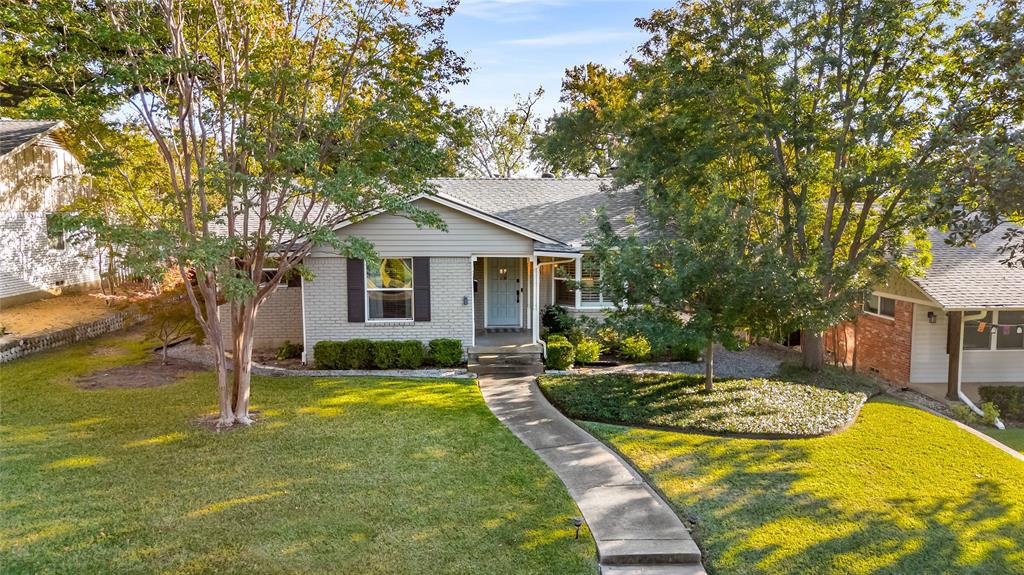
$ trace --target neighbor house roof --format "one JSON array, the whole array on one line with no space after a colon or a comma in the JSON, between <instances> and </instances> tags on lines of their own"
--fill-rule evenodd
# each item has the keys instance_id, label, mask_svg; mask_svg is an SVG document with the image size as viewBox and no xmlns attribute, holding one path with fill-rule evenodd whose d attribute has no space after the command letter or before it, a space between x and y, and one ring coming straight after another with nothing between
<instances>
[{"instance_id":1,"label":"neighbor house roof","mask_svg":"<svg viewBox=\"0 0 1024 575\"><path fill-rule=\"evenodd\" d=\"M443 178L432 180L440 196L453 198L475 208L521 227L574 246L585 244L587 236L594 228L594 217L599 208L604 208L616 233L628 233L643 224L644 218L640 211L638 194L634 189L611 190L612 180L599 178L564 179L558 178L526 178L504 179L480 178Z\"/></svg>"},{"instance_id":2,"label":"neighbor house roof","mask_svg":"<svg viewBox=\"0 0 1024 575\"><path fill-rule=\"evenodd\" d=\"M1002 237L1010 225L1006 224L978 238L974 247L958 247L949 245L944 242L946 234L937 230L931 232L932 252L932 266L921 276L910 279L939 304L948 309L1015 308L1024 308L1024 268L1018 267L1011 268L999 262L1005 257L998 253L997 249L1003 242Z\"/></svg>"},{"instance_id":3,"label":"neighbor house roof","mask_svg":"<svg viewBox=\"0 0 1024 575\"><path fill-rule=\"evenodd\" d=\"M0 119L0 156L6 155L16 150L45 134L60 126L63 122L57 121L44 121Z\"/></svg>"}]
</instances>

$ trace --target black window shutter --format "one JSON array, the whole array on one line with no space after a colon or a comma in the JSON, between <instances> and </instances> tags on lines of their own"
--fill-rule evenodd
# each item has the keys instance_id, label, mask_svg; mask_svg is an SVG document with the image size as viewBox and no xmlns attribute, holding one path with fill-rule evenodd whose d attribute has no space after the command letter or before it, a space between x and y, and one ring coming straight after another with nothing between
<instances>
[{"instance_id":1,"label":"black window shutter","mask_svg":"<svg viewBox=\"0 0 1024 575\"><path fill-rule=\"evenodd\" d=\"M430 257L413 257L414 308L414 321L421 322L427 322L431 320L430 283Z\"/></svg>"},{"instance_id":2,"label":"black window shutter","mask_svg":"<svg viewBox=\"0 0 1024 575\"><path fill-rule=\"evenodd\" d=\"M365 322L365 273L363 259L348 258L347 263L347 290L348 322L353 323L361 323Z\"/></svg>"}]
</instances>

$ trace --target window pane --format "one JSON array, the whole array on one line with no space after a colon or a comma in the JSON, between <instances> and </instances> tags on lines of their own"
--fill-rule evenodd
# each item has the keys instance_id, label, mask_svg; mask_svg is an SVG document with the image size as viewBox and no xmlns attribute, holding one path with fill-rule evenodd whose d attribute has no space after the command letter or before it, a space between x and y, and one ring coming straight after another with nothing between
<instances>
[{"instance_id":1,"label":"window pane","mask_svg":"<svg viewBox=\"0 0 1024 575\"><path fill-rule=\"evenodd\" d=\"M1020 349L1024 348L1024 333L1018 333L1018 330L1024 332L1021 326L1024 322L1024 311L1000 311L998 315L998 321L1001 325L997 329L997 337L996 341L997 349ZM1016 325L1005 325L1007 324L1018 324Z\"/></svg>"},{"instance_id":2,"label":"window pane","mask_svg":"<svg viewBox=\"0 0 1024 575\"><path fill-rule=\"evenodd\" d=\"M878 296L873 294L869 294L864 301L864 310L871 313L878 313L879 309Z\"/></svg>"},{"instance_id":3,"label":"window pane","mask_svg":"<svg viewBox=\"0 0 1024 575\"><path fill-rule=\"evenodd\" d=\"M879 313L882 315L894 318L895 316L895 300L890 298L880 297L879 300Z\"/></svg>"},{"instance_id":4,"label":"window pane","mask_svg":"<svg viewBox=\"0 0 1024 575\"><path fill-rule=\"evenodd\" d=\"M991 337L992 312L988 312L985 317L980 320L964 321L964 330L963 343L964 349L990 349ZM985 324L983 329L980 333L978 329L982 320Z\"/></svg>"},{"instance_id":5,"label":"window pane","mask_svg":"<svg viewBox=\"0 0 1024 575\"><path fill-rule=\"evenodd\" d=\"M555 287L555 304L566 306L575 306L575 290L569 289L567 281L556 279L554 283Z\"/></svg>"},{"instance_id":6,"label":"window pane","mask_svg":"<svg viewBox=\"0 0 1024 575\"><path fill-rule=\"evenodd\" d=\"M408 258L383 258L378 266L371 262L367 261L367 288L372 289L386 288L399 289L412 289L412 260Z\"/></svg>"},{"instance_id":7,"label":"window pane","mask_svg":"<svg viewBox=\"0 0 1024 575\"><path fill-rule=\"evenodd\" d=\"M581 257L581 301L584 303L600 303L601 297L599 288L600 284L600 269L595 257L586 254Z\"/></svg>"},{"instance_id":8,"label":"window pane","mask_svg":"<svg viewBox=\"0 0 1024 575\"><path fill-rule=\"evenodd\" d=\"M57 214L46 214L46 234L50 249L59 250L65 250L65 236L64 231L57 226Z\"/></svg>"},{"instance_id":9,"label":"window pane","mask_svg":"<svg viewBox=\"0 0 1024 575\"><path fill-rule=\"evenodd\" d=\"M380 291L367 291L369 319L412 319L412 298L413 292L409 290L384 290Z\"/></svg>"}]
</instances>

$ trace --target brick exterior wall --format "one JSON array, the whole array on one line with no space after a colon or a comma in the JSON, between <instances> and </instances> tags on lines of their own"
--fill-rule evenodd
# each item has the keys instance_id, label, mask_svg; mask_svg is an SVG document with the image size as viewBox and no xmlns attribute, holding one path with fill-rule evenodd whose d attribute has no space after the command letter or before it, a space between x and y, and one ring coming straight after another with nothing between
<instances>
[{"instance_id":1,"label":"brick exterior wall","mask_svg":"<svg viewBox=\"0 0 1024 575\"><path fill-rule=\"evenodd\" d=\"M307 361L311 361L313 348L317 342L327 340L345 340L359 338L378 340L392 339L396 340L417 339L425 342L437 338L459 338L467 348L471 343L473 332L472 304L473 298L471 281L474 271L469 257L430 257L431 295L431 322L383 322L349 323L347 319L346 259L336 257L307 258L306 265L315 276L313 280L305 283L306 329L305 349ZM464 298L468 298L468 304L463 304Z\"/></svg>"},{"instance_id":2,"label":"brick exterior wall","mask_svg":"<svg viewBox=\"0 0 1024 575\"><path fill-rule=\"evenodd\" d=\"M855 353L858 372L874 373L893 383L906 384L910 382L912 329L914 304L906 301L896 300L894 319L863 313L858 317L856 326L851 322L844 323L825 333L825 350L837 355L841 364L848 366L853 365Z\"/></svg>"},{"instance_id":3,"label":"brick exterior wall","mask_svg":"<svg viewBox=\"0 0 1024 575\"><path fill-rule=\"evenodd\" d=\"M254 330L254 350L274 350L287 340L296 343L302 343L302 288L282 286L261 305L257 312ZM231 324L229 304L222 304L220 308L220 322L226 348L231 349Z\"/></svg>"}]
</instances>

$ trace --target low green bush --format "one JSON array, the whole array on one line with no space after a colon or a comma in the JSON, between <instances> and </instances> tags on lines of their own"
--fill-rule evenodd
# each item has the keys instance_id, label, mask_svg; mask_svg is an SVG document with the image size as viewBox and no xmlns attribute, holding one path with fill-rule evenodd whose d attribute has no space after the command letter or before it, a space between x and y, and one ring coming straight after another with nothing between
<instances>
[{"instance_id":1,"label":"low green bush","mask_svg":"<svg viewBox=\"0 0 1024 575\"><path fill-rule=\"evenodd\" d=\"M606 326L597 330L596 334L596 338L606 351L613 354L618 353L622 342L622 336L616 329L610 326Z\"/></svg>"},{"instance_id":2,"label":"low green bush","mask_svg":"<svg viewBox=\"0 0 1024 575\"><path fill-rule=\"evenodd\" d=\"M339 369L365 370L373 368L373 342L367 339L354 339L343 342L343 346L342 365Z\"/></svg>"},{"instance_id":3,"label":"low green bush","mask_svg":"<svg viewBox=\"0 0 1024 575\"><path fill-rule=\"evenodd\" d=\"M569 342L568 338L563 334L553 333L548 335L545 341L550 342L558 341L561 342Z\"/></svg>"},{"instance_id":4,"label":"low green bush","mask_svg":"<svg viewBox=\"0 0 1024 575\"><path fill-rule=\"evenodd\" d=\"M575 351L575 361L584 364L596 362L600 359L600 355L602 351L601 344L597 340L589 338L583 338L577 343Z\"/></svg>"},{"instance_id":5,"label":"low green bush","mask_svg":"<svg viewBox=\"0 0 1024 575\"><path fill-rule=\"evenodd\" d=\"M399 342L398 365L398 369L418 369L424 364L424 348L422 343L417 340L408 340Z\"/></svg>"},{"instance_id":6,"label":"low green bush","mask_svg":"<svg viewBox=\"0 0 1024 575\"><path fill-rule=\"evenodd\" d=\"M685 343L677 343L669 346L669 356L671 361L692 362L696 362L700 360L701 354L700 350L693 346Z\"/></svg>"},{"instance_id":7,"label":"low green bush","mask_svg":"<svg viewBox=\"0 0 1024 575\"><path fill-rule=\"evenodd\" d=\"M454 367L461 363L463 355L463 350L462 341L457 339L443 338L431 340L429 343L429 354L433 364L439 367Z\"/></svg>"},{"instance_id":8,"label":"low green bush","mask_svg":"<svg viewBox=\"0 0 1024 575\"><path fill-rule=\"evenodd\" d=\"M647 338L642 335L633 335L622 340L619 354L624 358L630 361L642 361L647 359L651 353L651 346Z\"/></svg>"},{"instance_id":9,"label":"low green bush","mask_svg":"<svg viewBox=\"0 0 1024 575\"><path fill-rule=\"evenodd\" d=\"M999 412L1004 419L1019 422L1024 422L1024 387L1014 386L983 386L979 388L979 394L983 402L991 402L997 407Z\"/></svg>"},{"instance_id":10,"label":"low green bush","mask_svg":"<svg viewBox=\"0 0 1024 575\"><path fill-rule=\"evenodd\" d=\"M277 349L276 358L279 360L284 360L300 358L303 351L303 346L300 344L294 344L287 340Z\"/></svg>"},{"instance_id":11,"label":"low green bush","mask_svg":"<svg viewBox=\"0 0 1024 575\"><path fill-rule=\"evenodd\" d=\"M541 325L546 328L552 333L563 333L571 331L574 327L576 322L564 307L553 304L545 307L542 313L541 320Z\"/></svg>"},{"instance_id":12,"label":"low green bush","mask_svg":"<svg viewBox=\"0 0 1024 575\"><path fill-rule=\"evenodd\" d=\"M561 370L569 369L573 365L575 358L575 350L572 344L563 337L558 339L549 338L547 345L547 355L545 365L548 369Z\"/></svg>"},{"instance_id":13,"label":"low green bush","mask_svg":"<svg viewBox=\"0 0 1024 575\"><path fill-rule=\"evenodd\" d=\"M385 340L373 342L373 355L374 365L380 369L416 369L422 366L424 358L422 342L415 340Z\"/></svg>"},{"instance_id":14,"label":"low green bush","mask_svg":"<svg viewBox=\"0 0 1024 575\"><path fill-rule=\"evenodd\" d=\"M314 349L314 366L318 369L342 369L342 355L345 342L333 341L320 341L315 344Z\"/></svg>"},{"instance_id":15,"label":"low green bush","mask_svg":"<svg viewBox=\"0 0 1024 575\"><path fill-rule=\"evenodd\" d=\"M950 409L954 418L967 424L977 423L979 419L976 413L969 407L965 404L961 403L958 403L951 405Z\"/></svg>"},{"instance_id":16,"label":"low green bush","mask_svg":"<svg viewBox=\"0 0 1024 575\"><path fill-rule=\"evenodd\" d=\"M994 426L999 419L1000 412L996 405L991 402L985 402L980 405L982 412L981 419L983 423L990 426Z\"/></svg>"}]
</instances>

